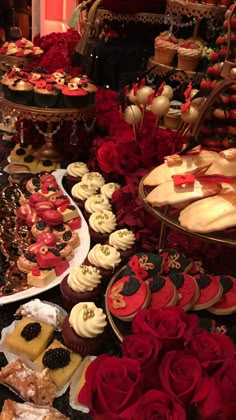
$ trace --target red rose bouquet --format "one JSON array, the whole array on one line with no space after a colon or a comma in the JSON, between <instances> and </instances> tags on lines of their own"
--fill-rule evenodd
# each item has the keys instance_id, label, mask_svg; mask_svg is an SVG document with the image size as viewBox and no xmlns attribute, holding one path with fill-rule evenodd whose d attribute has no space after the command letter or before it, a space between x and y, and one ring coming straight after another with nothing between
<instances>
[{"instance_id":1,"label":"red rose bouquet","mask_svg":"<svg viewBox=\"0 0 236 420\"><path fill-rule=\"evenodd\" d=\"M86 373L86 381L79 395L80 402L88 406L91 414L97 420L153 420L158 418L165 420L231 420L235 419L236 364L234 357L234 346L229 337L222 335L208 332L198 327L198 319L197 315L187 314L179 307L168 307L162 310L144 309L139 311L132 323L133 334L124 338L122 345L122 358L106 355L99 356L89 366Z\"/></svg>"}]
</instances>

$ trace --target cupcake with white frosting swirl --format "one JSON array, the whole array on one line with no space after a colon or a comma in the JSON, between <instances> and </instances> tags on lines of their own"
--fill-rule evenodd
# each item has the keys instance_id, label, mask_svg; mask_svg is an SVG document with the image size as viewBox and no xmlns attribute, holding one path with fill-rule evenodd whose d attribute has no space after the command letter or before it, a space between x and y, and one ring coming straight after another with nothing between
<instances>
[{"instance_id":1,"label":"cupcake with white frosting swirl","mask_svg":"<svg viewBox=\"0 0 236 420\"><path fill-rule=\"evenodd\" d=\"M81 181L87 183L91 183L97 187L98 189L102 187L105 183L105 180L102 175L98 172L89 172L82 177Z\"/></svg>"},{"instance_id":2,"label":"cupcake with white frosting swirl","mask_svg":"<svg viewBox=\"0 0 236 420\"><path fill-rule=\"evenodd\" d=\"M93 195L95 195L97 192L99 187L89 182L80 181L73 186L71 190L71 194L76 204L82 209L86 200L86 199Z\"/></svg>"},{"instance_id":3,"label":"cupcake with white frosting swirl","mask_svg":"<svg viewBox=\"0 0 236 420\"><path fill-rule=\"evenodd\" d=\"M101 275L99 270L95 267L84 265L81 265L73 267L68 275L64 277L60 285L60 287L63 299L63 305L68 311L75 305L80 302L87 301L94 301L97 297L101 290Z\"/></svg>"},{"instance_id":4,"label":"cupcake with white frosting swirl","mask_svg":"<svg viewBox=\"0 0 236 420\"><path fill-rule=\"evenodd\" d=\"M109 245L96 244L90 251L84 263L95 267L99 270L103 280L103 284L110 279L113 274L119 267L121 263L121 259L120 252L115 248Z\"/></svg>"},{"instance_id":5,"label":"cupcake with white frosting swirl","mask_svg":"<svg viewBox=\"0 0 236 420\"><path fill-rule=\"evenodd\" d=\"M105 331L107 324L106 316L102 309L97 307L93 302L88 301L79 303L73 307L69 315L64 319L62 330L62 335L66 346L83 357L87 355L95 355L99 353L104 342L105 336Z\"/></svg>"},{"instance_id":6,"label":"cupcake with white frosting swirl","mask_svg":"<svg viewBox=\"0 0 236 420\"><path fill-rule=\"evenodd\" d=\"M116 228L117 224L116 216L115 215L112 211L108 210L100 210L100 211L93 212L89 218L89 229L91 240L93 244L98 243L103 243L107 241L109 234L113 232Z\"/></svg>"},{"instance_id":7,"label":"cupcake with white frosting swirl","mask_svg":"<svg viewBox=\"0 0 236 420\"><path fill-rule=\"evenodd\" d=\"M131 231L126 228L118 230L117 230L113 232L109 235L108 244L118 250L123 261L135 254L136 250L136 241L135 234Z\"/></svg>"},{"instance_id":8,"label":"cupcake with white frosting swirl","mask_svg":"<svg viewBox=\"0 0 236 420\"><path fill-rule=\"evenodd\" d=\"M121 187L120 184L112 182L111 182L103 185L100 190L101 192L101 194L105 195L107 198L111 200L114 192Z\"/></svg>"},{"instance_id":9,"label":"cupcake with white frosting swirl","mask_svg":"<svg viewBox=\"0 0 236 420\"><path fill-rule=\"evenodd\" d=\"M111 204L106 196L102 194L97 194L88 198L85 202L84 207L85 211L84 213L85 217L89 218L92 213L99 211L108 210L109 212L112 208Z\"/></svg>"},{"instance_id":10,"label":"cupcake with white frosting swirl","mask_svg":"<svg viewBox=\"0 0 236 420\"><path fill-rule=\"evenodd\" d=\"M72 188L76 183L80 182L82 178L85 174L89 173L89 170L85 162L71 162L67 167L67 172L66 179L69 187Z\"/></svg>"}]
</instances>

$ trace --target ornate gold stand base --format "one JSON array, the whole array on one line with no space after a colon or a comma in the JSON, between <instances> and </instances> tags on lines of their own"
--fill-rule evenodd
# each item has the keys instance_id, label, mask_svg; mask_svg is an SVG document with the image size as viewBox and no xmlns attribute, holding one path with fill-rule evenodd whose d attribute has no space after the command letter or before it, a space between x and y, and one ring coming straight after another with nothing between
<instances>
[{"instance_id":1,"label":"ornate gold stand base","mask_svg":"<svg viewBox=\"0 0 236 420\"><path fill-rule=\"evenodd\" d=\"M45 144L44 144L38 149L32 152L32 153L35 158L43 161L44 160L49 160L53 162L61 162L63 158L63 156L60 152L55 146L53 142L51 137L47 138L45 138Z\"/></svg>"}]
</instances>

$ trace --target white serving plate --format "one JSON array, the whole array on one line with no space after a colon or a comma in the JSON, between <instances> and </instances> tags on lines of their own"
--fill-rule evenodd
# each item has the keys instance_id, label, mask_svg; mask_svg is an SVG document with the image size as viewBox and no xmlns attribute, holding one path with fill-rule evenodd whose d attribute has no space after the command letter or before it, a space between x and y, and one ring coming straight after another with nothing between
<instances>
[{"instance_id":1,"label":"white serving plate","mask_svg":"<svg viewBox=\"0 0 236 420\"><path fill-rule=\"evenodd\" d=\"M62 280L70 271L73 266L82 264L88 253L90 248L90 237L89 233L88 226L80 210L74 202L73 203L77 208L81 218L81 228L77 230L80 238L80 245L75 249L74 254L74 258L69 262L70 266L63 274L59 276L45 287L41 288L32 287L28 289L5 296L0 297L0 306L36 296L60 284ZM62 181L63 177L66 173L66 170L62 169L59 169L53 172L58 184L63 192L63 194L68 195L64 189L62 185Z\"/></svg>"}]
</instances>

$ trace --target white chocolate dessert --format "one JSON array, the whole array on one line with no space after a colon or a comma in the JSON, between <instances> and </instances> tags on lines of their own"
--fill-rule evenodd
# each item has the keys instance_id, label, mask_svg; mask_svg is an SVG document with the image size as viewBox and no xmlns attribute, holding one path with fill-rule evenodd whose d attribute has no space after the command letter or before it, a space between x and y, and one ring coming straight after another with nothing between
<instances>
[{"instance_id":1,"label":"white chocolate dessert","mask_svg":"<svg viewBox=\"0 0 236 420\"><path fill-rule=\"evenodd\" d=\"M163 183L172 179L173 175L180 174L191 173L195 173L204 169L206 169L219 157L218 153L213 151L201 150L199 154L193 155L187 155L183 156L175 155L169 156L165 158L165 162L151 171L144 179L144 185L151 186L155 186Z\"/></svg>"},{"instance_id":2,"label":"white chocolate dessert","mask_svg":"<svg viewBox=\"0 0 236 420\"><path fill-rule=\"evenodd\" d=\"M187 183L176 187L173 180L165 182L159 185L150 192L146 197L146 201L153 206L159 207L168 204L173 205L182 203L195 201L208 196L214 195L220 192L221 188L219 184L211 182L205 182L196 180L192 183Z\"/></svg>"},{"instance_id":3,"label":"white chocolate dessert","mask_svg":"<svg viewBox=\"0 0 236 420\"><path fill-rule=\"evenodd\" d=\"M227 194L220 194L200 200L196 202L191 204L181 211L179 218L180 225L191 231L199 233L206 233L223 230L232 227L236 225L236 193L229 193Z\"/></svg>"}]
</instances>

